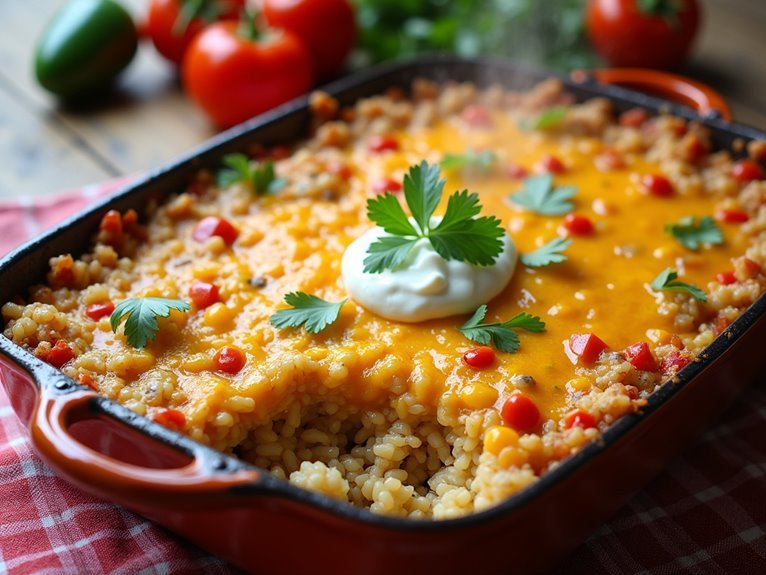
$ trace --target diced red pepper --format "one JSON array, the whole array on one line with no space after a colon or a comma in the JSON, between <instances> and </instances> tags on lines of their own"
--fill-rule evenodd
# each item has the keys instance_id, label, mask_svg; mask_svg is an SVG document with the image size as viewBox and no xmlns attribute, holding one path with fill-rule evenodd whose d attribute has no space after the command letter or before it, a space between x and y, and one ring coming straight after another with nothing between
<instances>
[{"instance_id":1,"label":"diced red pepper","mask_svg":"<svg viewBox=\"0 0 766 575\"><path fill-rule=\"evenodd\" d=\"M153 421L171 429L182 429L186 423L185 415L181 411L174 409L160 409L154 413L152 417Z\"/></svg>"},{"instance_id":2,"label":"diced red pepper","mask_svg":"<svg viewBox=\"0 0 766 575\"><path fill-rule=\"evenodd\" d=\"M729 223L742 223L749 220L749 215L744 210L738 209L724 209L716 211L715 215L715 219L722 222Z\"/></svg>"},{"instance_id":3,"label":"diced red pepper","mask_svg":"<svg viewBox=\"0 0 766 575\"><path fill-rule=\"evenodd\" d=\"M520 180L526 178L529 174L529 170L521 165L515 164L510 164L506 169L506 173L509 177L513 179Z\"/></svg>"},{"instance_id":4,"label":"diced red pepper","mask_svg":"<svg viewBox=\"0 0 766 575\"><path fill-rule=\"evenodd\" d=\"M225 346L216 352L213 358L215 364L218 370L232 375L237 373L244 367L246 359L243 351L235 346Z\"/></svg>"},{"instance_id":5,"label":"diced red pepper","mask_svg":"<svg viewBox=\"0 0 766 575\"><path fill-rule=\"evenodd\" d=\"M619 118L619 124L624 127L640 128L650 116L647 110L640 108L632 108L622 113Z\"/></svg>"},{"instance_id":6,"label":"diced red pepper","mask_svg":"<svg viewBox=\"0 0 766 575\"><path fill-rule=\"evenodd\" d=\"M587 365L592 365L599 357L602 351L608 348L608 345L595 335L591 333L587 334L573 334L565 345L565 352L573 364L581 363Z\"/></svg>"},{"instance_id":7,"label":"diced red pepper","mask_svg":"<svg viewBox=\"0 0 766 575\"><path fill-rule=\"evenodd\" d=\"M77 382L97 391L98 391L93 376L87 373L82 373L77 375L76 380Z\"/></svg>"},{"instance_id":8,"label":"diced red pepper","mask_svg":"<svg viewBox=\"0 0 766 575\"><path fill-rule=\"evenodd\" d=\"M755 180L760 180L766 178L763 170L757 162L750 160L744 159L735 163L732 167L731 173L734 178L741 183L745 184Z\"/></svg>"},{"instance_id":9,"label":"diced red pepper","mask_svg":"<svg viewBox=\"0 0 766 575\"><path fill-rule=\"evenodd\" d=\"M69 361L74 358L75 354L69 345L63 340L58 340L50 350L45 355L42 359L54 367L60 368Z\"/></svg>"},{"instance_id":10,"label":"diced red pepper","mask_svg":"<svg viewBox=\"0 0 766 575\"><path fill-rule=\"evenodd\" d=\"M390 136L381 136L380 135L371 137L368 141L368 148L370 151L378 153L386 151L395 151L399 149L399 142L394 138Z\"/></svg>"},{"instance_id":11,"label":"diced red pepper","mask_svg":"<svg viewBox=\"0 0 766 575\"><path fill-rule=\"evenodd\" d=\"M626 165L623 155L616 151L611 149L606 149L595 157L594 162L597 168L601 171L615 171L624 168Z\"/></svg>"},{"instance_id":12,"label":"diced red pepper","mask_svg":"<svg viewBox=\"0 0 766 575\"><path fill-rule=\"evenodd\" d=\"M189 296L198 309L204 309L217 302L220 301L220 291L218 286L212 283L200 281L194 281L189 290Z\"/></svg>"},{"instance_id":13,"label":"diced red pepper","mask_svg":"<svg viewBox=\"0 0 766 575\"><path fill-rule=\"evenodd\" d=\"M477 128L486 127L490 127L492 124L492 118L490 112L486 107L479 105L468 105L463 111L461 115L463 121L471 127Z\"/></svg>"},{"instance_id":14,"label":"diced red pepper","mask_svg":"<svg viewBox=\"0 0 766 575\"><path fill-rule=\"evenodd\" d=\"M585 216L573 214L567 214L564 220L564 224L563 225L565 229L569 234L579 236L584 236L592 234L594 231L594 226L592 221Z\"/></svg>"},{"instance_id":15,"label":"diced red pepper","mask_svg":"<svg viewBox=\"0 0 766 575\"><path fill-rule=\"evenodd\" d=\"M690 362L691 359L674 351L663 358L660 363L660 368L663 374L667 375L671 373L675 373L679 371Z\"/></svg>"},{"instance_id":16,"label":"diced red pepper","mask_svg":"<svg viewBox=\"0 0 766 575\"><path fill-rule=\"evenodd\" d=\"M538 423L540 419L540 412L534 401L519 393L515 393L509 397L504 403L501 410L501 416L505 424L518 430L525 431L533 429Z\"/></svg>"},{"instance_id":17,"label":"diced red pepper","mask_svg":"<svg viewBox=\"0 0 766 575\"><path fill-rule=\"evenodd\" d=\"M594 417L589 413L583 410L578 410L567 415L564 421L566 430L575 427L579 427L583 429L596 428L597 423Z\"/></svg>"},{"instance_id":18,"label":"diced red pepper","mask_svg":"<svg viewBox=\"0 0 766 575\"><path fill-rule=\"evenodd\" d=\"M639 342L626 348L625 355L629 362L637 369L642 371L655 372L659 369L656 360L653 355L646 342Z\"/></svg>"},{"instance_id":19,"label":"diced red pepper","mask_svg":"<svg viewBox=\"0 0 766 575\"><path fill-rule=\"evenodd\" d=\"M88 306L85 310L85 315L94 321L97 321L103 317L109 315L114 311L115 307L114 303L110 301L97 303Z\"/></svg>"},{"instance_id":20,"label":"diced red pepper","mask_svg":"<svg viewBox=\"0 0 766 575\"><path fill-rule=\"evenodd\" d=\"M327 171L333 174L337 174L342 180L347 181L349 180L352 174L352 170L348 164L341 162L330 162L326 167Z\"/></svg>"},{"instance_id":21,"label":"diced red pepper","mask_svg":"<svg viewBox=\"0 0 766 575\"><path fill-rule=\"evenodd\" d=\"M115 210L109 210L102 218L98 229L102 232L102 241L108 245L115 247L120 245L122 243L123 235L123 224L121 214Z\"/></svg>"},{"instance_id":22,"label":"diced red pepper","mask_svg":"<svg viewBox=\"0 0 766 575\"><path fill-rule=\"evenodd\" d=\"M671 197L674 193L674 189L672 184L665 176L651 174L643 175L641 182L646 193L656 197Z\"/></svg>"},{"instance_id":23,"label":"diced red pepper","mask_svg":"<svg viewBox=\"0 0 766 575\"><path fill-rule=\"evenodd\" d=\"M693 163L697 163L709 154L709 148L698 136L690 134L686 136L682 143L685 159Z\"/></svg>"},{"instance_id":24,"label":"diced red pepper","mask_svg":"<svg viewBox=\"0 0 766 575\"><path fill-rule=\"evenodd\" d=\"M737 281L736 277L733 271L727 271L719 273L715 276L716 281L722 285L731 285Z\"/></svg>"},{"instance_id":25,"label":"diced red pepper","mask_svg":"<svg viewBox=\"0 0 766 575\"><path fill-rule=\"evenodd\" d=\"M746 257L743 260L743 270L745 279L750 279L755 277L760 274L762 269L760 265L756 262Z\"/></svg>"},{"instance_id":26,"label":"diced red pepper","mask_svg":"<svg viewBox=\"0 0 766 575\"><path fill-rule=\"evenodd\" d=\"M226 219L214 216L210 216L202 219L195 227L192 233L192 238L199 243L205 242L214 236L220 236L227 245L231 245L236 240L238 233L235 227Z\"/></svg>"},{"instance_id":27,"label":"diced red pepper","mask_svg":"<svg viewBox=\"0 0 766 575\"><path fill-rule=\"evenodd\" d=\"M536 170L542 173L561 174L566 172L566 166L560 159L552 155L544 155L536 165Z\"/></svg>"},{"instance_id":28,"label":"diced red pepper","mask_svg":"<svg viewBox=\"0 0 766 575\"><path fill-rule=\"evenodd\" d=\"M373 183L372 187L373 191L377 194L381 194L385 192L397 192L402 191L403 187L402 183L398 180L389 177L385 177L378 180Z\"/></svg>"},{"instance_id":29,"label":"diced red pepper","mask_svg":"<svg viewBox=\"0 0 766 575\"><path fill-rule=\"evenodd\" d=\"M480 347L473 348L469 350L463 355L463 359L466 364L476 369L480 369L488 367L494 363L495 359L495 352L491 347L485 346L478 346Z\"/></svg>"}]
</instances>

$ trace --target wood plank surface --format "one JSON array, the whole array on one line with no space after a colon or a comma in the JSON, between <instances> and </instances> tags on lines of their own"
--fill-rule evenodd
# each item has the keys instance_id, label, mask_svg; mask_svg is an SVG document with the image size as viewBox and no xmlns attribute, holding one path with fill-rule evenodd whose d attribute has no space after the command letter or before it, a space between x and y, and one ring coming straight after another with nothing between
<instances>
[{"instance_id":1,"label":"wood plank surface","mask_svg":"<svg viewBox=\"0 0 766 575\"><path fill-rule=\"evenodd\" d=\"M117 92L94 109L79 112L62 108L35 83L32 72L32 55L43 26L66 0L38 0L24 2L7 0L0 3L0 21L9 23L0 37L0 169L0 198L24 195L37 196L122 175L141 172L164 163L213 135L214 130L181 92L175 70L159 57L148 42L140 47L138 56L119 83ZM766 129L766 32L766 0L702 0L705 17L694 55L681 72L706 82L720 91L731 103L736 120ZM149 0L122 0L139 20L145 12Z\"/></svg>"}]
</instances>

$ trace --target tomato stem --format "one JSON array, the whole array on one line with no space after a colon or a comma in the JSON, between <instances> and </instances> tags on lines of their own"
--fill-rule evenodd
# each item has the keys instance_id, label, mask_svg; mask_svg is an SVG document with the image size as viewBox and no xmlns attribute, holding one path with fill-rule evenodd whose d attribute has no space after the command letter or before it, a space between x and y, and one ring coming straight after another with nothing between
<instances>
[{"instance_id":1,"label":"tomato stem","mask_svg":"<svg viewBox=\"0 0 766 575\"><path fill-rule=\"evenodd\" d=\"M676 0L637 0L637 6L639 11L647 15L659 17L667 21L669 25L673 26L677 21L678 14L684 10L683 3Z\"/></svg>"},{"instance_id":2,"label":"tomato stem","mask_svg":"<svg viewBox=\"0 0 766 575\"><path fill-rule=\"evenodd\" d=\"M257 41L261 35L257 25L258 13L255 9L243 9L240 19L240 24L238 28L238 35L250 41Z\"/></svg>"}]
</instances>

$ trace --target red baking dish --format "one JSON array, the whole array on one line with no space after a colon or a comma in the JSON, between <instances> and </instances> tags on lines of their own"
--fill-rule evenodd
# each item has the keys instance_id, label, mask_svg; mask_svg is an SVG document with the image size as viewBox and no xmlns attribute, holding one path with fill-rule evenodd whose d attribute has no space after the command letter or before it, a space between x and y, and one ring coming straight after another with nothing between
<instances>
[{"instance_id":1,"label":"red baking dish","mask_svg":"<svg viewBox=\"0 0 766 575\"><path fill-rule=\"evenodd\" d=\"M513 557L514 572L537 572L554 564L612 514L690 440L715 419L766 365L762 344L766 335L766 296L762 296L695 360L650 397L644 410L618 420L595 442L542 477L539 482L491 509L461 518L439 521L406 520L377 515L298 488L248 464L218 452L152 422L85 388L0 336L0 376L16 412L28 428L35 448L56 472L84 490L135 511L245 570L261 573L297 573L331 568L363 573L504 572L507 558ZM7 301L45 274L49 257L65 252L79 253L107 209L142 208L148 201L177 191L197 169L217 167L222 156L256 142L271 144L293 141L306 132L310 120L306 97L222 134L180 160L149 175L20 248L0 261L0 301ZM638 105L656 112L662 109L709 126L717 149L741 150L747 141L766 138L766 133L728 122L729 112L721 98L700 86L673 76L634 72L579 74L562 80L578 100L596 96L610 98L619 112ZM408 87L414 78L500 83L514 89L526 89L550 75L520 68L508 62L431 57L369 71L331 84L325 90L346 104L393 86ZM696 111L666 100L595 81L625 84L695 104Z\"/></svg>"}]
</instances>

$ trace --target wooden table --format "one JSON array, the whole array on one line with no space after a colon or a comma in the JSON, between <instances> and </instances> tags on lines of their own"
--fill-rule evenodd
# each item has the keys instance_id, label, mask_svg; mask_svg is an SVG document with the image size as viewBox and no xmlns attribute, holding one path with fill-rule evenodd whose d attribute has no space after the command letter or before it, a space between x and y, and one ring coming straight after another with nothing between
<instances>
[{"instance_id":1,"label":"wooden table","mask_svg":"<svg viewBox=\"0 0 766 575\"><path fill-rule=\"evenodd\" d=\"M129 174L136 174L162 164L213 135L215 131L182 93L175 70L158 56L151 45L142 45L137 58L119 82L119 91L96 109L85 112L63 109L35 83L31 66L34 46L44 24L66 0L0 1L0 21L7 22L0 40L0 197L37 196ZM726 96L731 104L737 121L766 129L766 60L763 55L766 44L766 2L747 0L701 0L705 10L705 21L693 58L682 72L709 83ZM148 0L123 0L137 17L145 14Z\"/></svg>"}]
</instances>

